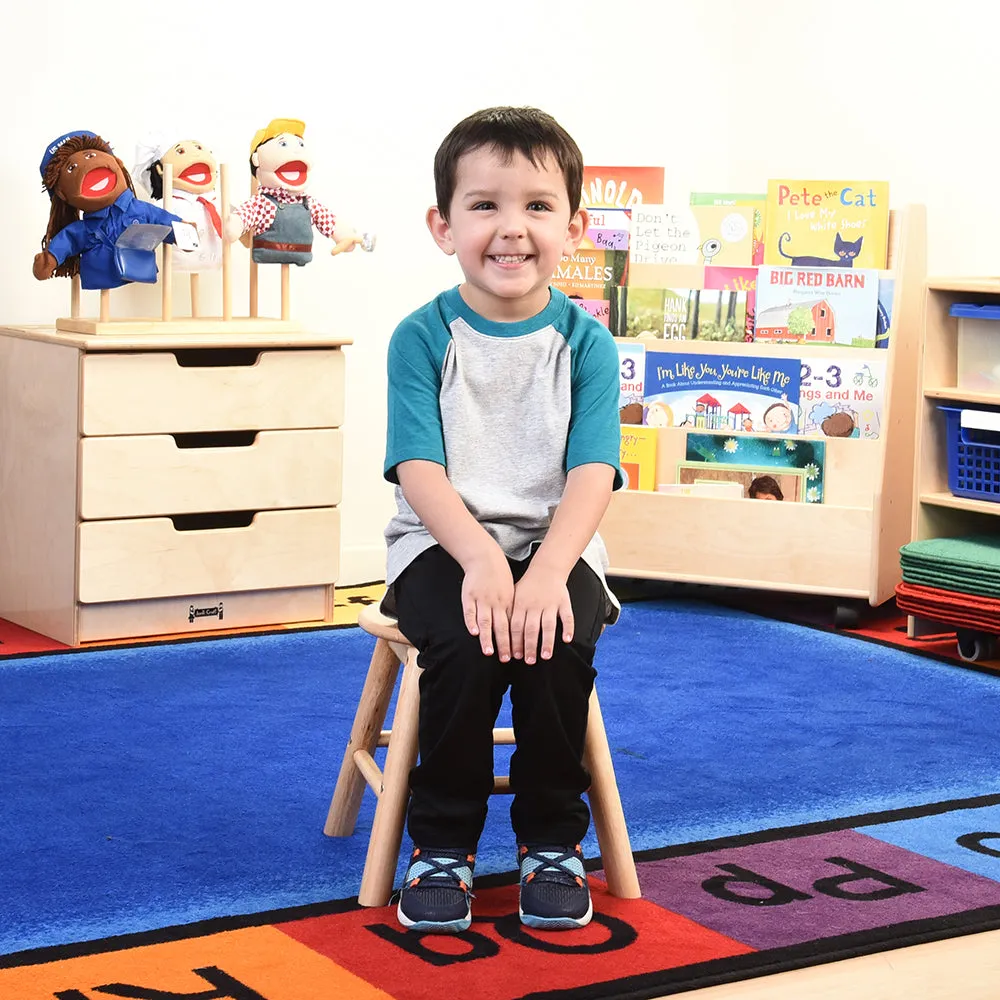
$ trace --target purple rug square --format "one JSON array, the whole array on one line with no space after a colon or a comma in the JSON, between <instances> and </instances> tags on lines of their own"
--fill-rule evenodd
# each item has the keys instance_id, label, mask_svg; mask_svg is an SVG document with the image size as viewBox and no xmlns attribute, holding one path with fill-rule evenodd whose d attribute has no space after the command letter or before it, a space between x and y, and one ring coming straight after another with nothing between
<instances>
[{"instance_id":1,"label":"purple rug square","mask_svg":"<svg viewBox=\"0 0 1000 1000\"><path fill-rule=\"evenodd\" d=\"M758 949L775 948L925 918L938 917L989 905L1000 905L1000 883L943 863L850 830L750 845L642 863L637 867L644 898Z\"/></svg>"}]
</instances>

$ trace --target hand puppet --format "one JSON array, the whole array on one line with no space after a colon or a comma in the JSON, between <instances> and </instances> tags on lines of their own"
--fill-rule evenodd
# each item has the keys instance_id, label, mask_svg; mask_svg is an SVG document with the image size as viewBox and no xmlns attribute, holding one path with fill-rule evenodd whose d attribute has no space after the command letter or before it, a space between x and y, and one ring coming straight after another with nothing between
<instances>
[{"instance_id":1,"label":"hand puppet","mask_svg":"<svg viewBox=\"0 0 1000 1000\"><path fill-rule=\"evenodd\" d=\"M34 257L33 274L38 279L79 274L83 289L107 289L119 287L133 280L156 280L155 258L152 251L139 251L148 255L141 278L128 273L130 256L121 254L114 243L133 222L170 226L181 221L178 216L138 199L129 173L107 142L93 132L79 130L61 135L46 148L39 167L44 187L50 199L50 214L41 252ZM165 236L165 242L173 242L173 231Z\"/></svg>"},{"instance_id":2,"label":"hand puppet","mask_svg":"<svg viewBox=\"0 0 1000 1000\"><path fill-rule=\"evenodd\" d=\"M370 234L359 234L351 227L338 223L334 214L306 192L312 161L304 136L305 124L296 119L275 119L255 134L250 147L250 167L259 184L256 194L234 210L226 224L226 237L231 241L250 233L253 262L305 265L312 259L313 228L334 241L331 253L349 252L359 245L366 251L374 248L374 237Z\"/></svg>"},{"instance_id":3,"label":"hand puppet","mask_svg":"<svg viewBox=\"0 0 1000 1000\"><path fill-rule=\"evenodd\" d=\"M133 170L134 179L147 191L154 202L162 203L164 166L172 167L172 191L170 203L164 207L197 229L199 247L193 250L174 248L172 262L174 269L185 272L205 271L221 266L223 225L220 213L220 199L217 191L218 167L215 157L205 144L197 140L183 140L167 147L148 143L137 150L137 162Z\"/></svg>"}]
</instances>

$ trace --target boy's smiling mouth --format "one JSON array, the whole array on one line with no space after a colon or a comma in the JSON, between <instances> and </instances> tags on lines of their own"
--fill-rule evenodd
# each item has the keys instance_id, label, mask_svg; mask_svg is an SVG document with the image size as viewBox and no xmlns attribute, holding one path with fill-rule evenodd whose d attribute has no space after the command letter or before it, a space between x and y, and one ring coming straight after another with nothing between
<instances>
[{"instance_id":1,"label":"boy's smiling mouth","mask_svg":"<svg viewBox=\"0 0 1000 1000\"><path fill-rule=\"evenodd\" d=\"M532 255L526 254L522 254L514 255L508 254L506 255L488 255L491 260L502 266L515 266L524 263L531 258Z\"/></svg>"}]
</instances>

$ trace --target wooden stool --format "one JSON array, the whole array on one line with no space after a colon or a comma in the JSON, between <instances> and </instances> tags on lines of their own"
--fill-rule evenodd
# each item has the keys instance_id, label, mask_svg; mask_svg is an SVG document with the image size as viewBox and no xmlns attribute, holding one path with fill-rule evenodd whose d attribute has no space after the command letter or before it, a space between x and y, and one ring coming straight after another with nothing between
<instances>
[{"instance_id":1,"label":"wooden stool","mask_svg":"<svg viewBox=\"0 0 1000 1000\"><path fill-rule=\"evenodd\" d=\"M324 828L328 836L349 836L353 834L366 782L378 798L358 900L362 906L383 906L389 902L398 861L409 795L408 776L418 757L419 670L416 650L397 628L395 620L382 615L374 604L361 610L358 625L377 639ZM588 797L609 891L617 897L638 898L641 894L596 690L591 694L583 762L593 778ZM391 730L382 729L401 663L404 669ZM512 728L494 728L494 744L514 744ZM375 747L387 747L384 769L380 770L373 757ZM509 792L509 777L496 777L494 792Z\"/></svg>"}]
</instances>

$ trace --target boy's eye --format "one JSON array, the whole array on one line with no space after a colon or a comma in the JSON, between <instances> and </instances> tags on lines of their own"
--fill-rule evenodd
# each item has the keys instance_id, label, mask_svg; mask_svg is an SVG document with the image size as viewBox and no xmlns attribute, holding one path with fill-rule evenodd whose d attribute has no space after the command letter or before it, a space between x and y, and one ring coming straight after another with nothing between
<instances>
[{"instance_id":1,"label":"boy's eye","mask_svg":"<svg viewBox=\"0 0 1000 1000\"><path fill-rule=\"evenodd\" d=\"M550 210L549 206L546 202L536 201L529 204L528 207L529 211L538 212L544 212Z\"/></svg>"},{"instance_id":2,"label":"boy's eye","mask_svg":"<svg viewBox=\"0 0 1000 1000\"><path fill-rule=\"evenodd\" d=\"M491 210L491 209L495 208L495 203L488 201L482 201L475 203L472 207L473 211Z\"/></svg>"}]
</instances>

